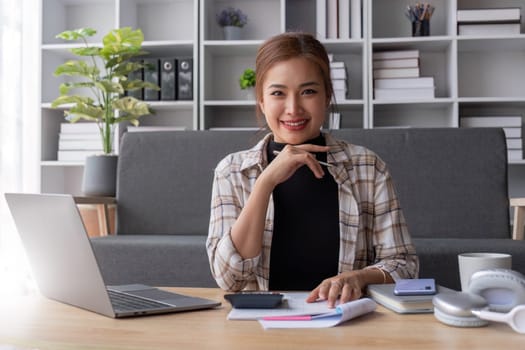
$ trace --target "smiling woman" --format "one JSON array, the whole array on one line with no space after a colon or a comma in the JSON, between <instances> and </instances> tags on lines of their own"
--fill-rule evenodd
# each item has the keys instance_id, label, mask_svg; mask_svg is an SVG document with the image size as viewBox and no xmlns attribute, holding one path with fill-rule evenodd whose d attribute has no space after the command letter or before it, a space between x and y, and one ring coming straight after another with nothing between
<instances>
[{"instance_id":1,"label":"smiling woman","mask_svg":"<svg viewBox=\"0 0 525 350\"><path fill-rule=\"evenodd\" d=\"M415 278L418 273L418 261L390 175L385 163L371 150L336 139L329 133L322 130L333 93L328 56L324 47L314 36L305 33L287 32L267 39L259 48L256 59L256 103L258 115L264 118L271 131L259 143L250 149L228 155L216 167L213 185L210 223L207 246L211 270L219 286L230 291L251 290L311 290L307 302L325 298L332 307L338 298L343 302L360 298L369 283L390 283L399 278Z\"/></svg>"},{"instance_id":2,"label":"smiling woman","mask_svg":"<svg viewBox=\"0 0 525 350\"><path fill-rule=\"evenodd\" d=\"M38 21L38 7L35 0L12 1L2 0L0 4L0 71L0 190L2 194L0 201L0 279L2 286L0 293L18 294L26 292L33 286L27 265L14 224L3 197L3 193L16 191L37 192L39 188L39 152L37 144L38 136L36 118L39 106L38 89L33 78L38 75L38 59L39 32L36 25Z\"/></svg>"}]
</instances>

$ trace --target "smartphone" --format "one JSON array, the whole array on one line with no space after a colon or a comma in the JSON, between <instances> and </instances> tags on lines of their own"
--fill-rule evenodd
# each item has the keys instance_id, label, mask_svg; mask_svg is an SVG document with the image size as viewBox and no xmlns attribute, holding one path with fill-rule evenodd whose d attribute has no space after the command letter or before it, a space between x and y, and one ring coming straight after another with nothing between
<instances>
[{"instance_id":1,"label":"smartphone","mask_svg":"<svg viewBox=\"0 0 525 350\"><path fill-rule=\"evenodd\" d=\"M435 280L430 278L431 279L403 279L396 281L394 290L394 294L399 296L406 295L431 295L436 293Z\"/></svg>"}]
</instances>

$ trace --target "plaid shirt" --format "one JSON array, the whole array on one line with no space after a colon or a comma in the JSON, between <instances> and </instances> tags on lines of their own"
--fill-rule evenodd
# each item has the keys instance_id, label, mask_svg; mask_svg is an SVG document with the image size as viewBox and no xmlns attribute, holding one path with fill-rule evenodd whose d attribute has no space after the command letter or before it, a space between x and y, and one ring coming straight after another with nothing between
<instances>
[{"instance_id":1,"label":"plaid shirt","mask_svg":"<svg viewBox=\"0 0 525 350\"><path fill-rule=\"evenodd\" d=\"M326 161L334 166L326 168L338 184L339 204L340 243L338 273L374 266L389 272L394 279L407 278L414 278L418 276L419 264L390 175L384 162L374 153L366 148L335 139L328 134L324 134L329 150ZM269 202L263 237L263 245L260 255L249 259L243 259L236 250L230 235L231 229L248 199L257 178L268 164L266 150L271 133L251 149L231 154L224 158L216 167L212 193L210 225L206 246L212 273L220 288L231 291L248 290L267 290L269 283L270 252L272 239L274 210L272 197Z\"/></svg>"}]
</instances>

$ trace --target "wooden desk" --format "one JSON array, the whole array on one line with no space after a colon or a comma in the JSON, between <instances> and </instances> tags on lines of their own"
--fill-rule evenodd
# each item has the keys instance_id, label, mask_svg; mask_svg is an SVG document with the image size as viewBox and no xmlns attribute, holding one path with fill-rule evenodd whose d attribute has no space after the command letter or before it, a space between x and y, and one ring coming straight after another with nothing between
<instances>
[{"instance_id":1,"label":"wooden desk","mask_svg":"<svg viewBox=\"0 0 525 350\"><path fill-rule=\"evenodd\" d=\"M333 328L323 329L309 329L264 330L257 321L229 321L225 318L231 307L225 301L219 309L124 319L112 319L46 299L38 295L17 298L13 302L0 301L0 346L11 345L8 349L174 349L229 349L234 350L273 349L313 349L317 350L334 349L482 349L517 349L523 346L525 335L518 334L506 325L493 323L483 328L453 328L439 323L432 314L416 315L399 315L380 307L377 311ZM183 293L223 301L223 292L217 289L191 288L168 288Z\"/></svg>"}]
</instances>

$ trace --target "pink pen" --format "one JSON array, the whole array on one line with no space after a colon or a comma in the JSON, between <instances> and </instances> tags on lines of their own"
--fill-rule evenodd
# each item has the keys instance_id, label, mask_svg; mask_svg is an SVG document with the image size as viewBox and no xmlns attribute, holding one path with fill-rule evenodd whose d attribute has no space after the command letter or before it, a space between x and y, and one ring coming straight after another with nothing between
<instances>
[{"instance_id":1,"label":"pink pen","mask_svg":"<svg viewBox=\"0 0 525 350\"><path fill-rule=\"evenodd\" d=\"M268 321L308 321L312 320L312 316L308 315L303 315L305 316L270 316L264 317L261 319Z\"/></svg>"}]
</instances>

